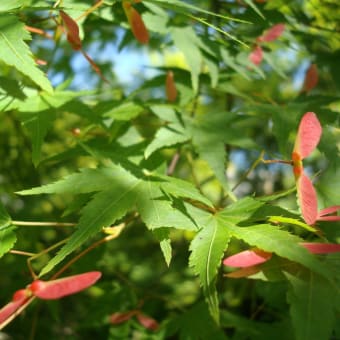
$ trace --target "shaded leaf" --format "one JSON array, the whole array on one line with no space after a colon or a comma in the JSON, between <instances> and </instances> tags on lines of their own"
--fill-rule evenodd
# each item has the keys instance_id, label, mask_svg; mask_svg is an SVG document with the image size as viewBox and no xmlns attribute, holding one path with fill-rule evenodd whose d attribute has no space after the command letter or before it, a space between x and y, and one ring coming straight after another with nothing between
<instances>
[{"instance_id":1,"label":"shaded leaf","mask_svg":"<svg viewBox=\"0 0 340 340\"><path fill-rule=\"evenodd\" d=\"M5 229L1 230L0 231L0 258L6 253L13 248L14 245L17 239L15 232L16 227L12 226L13 227L6 227Z\"/></svg>"},{"instance_id":2,"label":"shaded leaf","mask_svg":"<svg viewBox=\"0 0 340 340\"><path fill-rule=\"evenodd\" d=\"M330 339L333 324L335 320L334 307L333 303L337 300L333 297L338 294L336 287L327 280L319 276L312 272L308 272L308 278L304 279L287 274L286 275L290 284L290 288L287 294L287 299L290 305L290 312L295 330L296 338L300 340L311 340Z\"/></svg>"},{"instance_id":3,"label":"shaded leaf","mask_svg":"<svg viewBox=\"0 0 340 340\"><path fill-rule=\"evenodd\" d=\"M11 218L7 212L5 208L1 202L0 200L0 231L5 228L9 226L11 223Z\"/></svg>"},{"instance_id":4,"label":"shaded leaf","mask_svg":"<svg viewBox=\"0 0 340 340\"><path fill-rule=\"evenodd\" d=\"M222 340L226 340L227 338L222 329L216 325L216 323L211 316L207 307L205 303L202 302L195 305L173 320L171 324L172 328L178 327L179 339L207 339Z\"/></svg>"},{"instance_id":5,"label":"shaded leaf","mask_svg":"<svg viewBox=\"0 0 340 340\"><path fill-rule=\"evenodd\" d=\"M158 228L153 231L154 234L160 243L160 247L164 257L167 266L169 266L172 258L172 252L171 241L169 237L170 231L169 229L163 228Z\"/></svg>"}]
</instances>

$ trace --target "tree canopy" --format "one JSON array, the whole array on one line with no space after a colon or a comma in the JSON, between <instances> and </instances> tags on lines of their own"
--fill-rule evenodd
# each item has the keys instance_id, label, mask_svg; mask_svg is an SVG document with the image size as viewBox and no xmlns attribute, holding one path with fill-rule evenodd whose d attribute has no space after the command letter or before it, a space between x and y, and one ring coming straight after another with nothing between
<instances>
[{"instance_id":1,"label":"tree canopy","mask_svg":"<svg viewBox=\"0 0 340 340\"><path fill-rule=\"evenodd\" d=\"M339 5L336 1L229 0L194 1L164 0L63 0L53 1L13 0L0 3L0 251L1 289L0 329L12 339L82 339L92 337L103 339L265 339L327 340L340 338L339 315L340 192L339 179L340 46Z\"/></svg>"}]
</instances>

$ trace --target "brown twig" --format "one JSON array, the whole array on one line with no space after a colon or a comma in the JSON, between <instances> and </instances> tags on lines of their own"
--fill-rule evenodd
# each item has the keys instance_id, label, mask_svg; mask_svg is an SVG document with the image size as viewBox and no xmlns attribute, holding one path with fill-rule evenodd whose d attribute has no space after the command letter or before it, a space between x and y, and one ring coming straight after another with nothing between
<instances>
[{"instance_id":1,"label":"brown twig","mask_svg":"<svg viewBox=\"0 0 340 340\"><path fill-rule=\"evenodd\" d=\"M13 224L17 226L29 226L48 227L72 227L76 226L76 223L58 222L38 222L34 221L30 222L24 221L11 221L12 223Z\"/></svg>"}]
</instances>

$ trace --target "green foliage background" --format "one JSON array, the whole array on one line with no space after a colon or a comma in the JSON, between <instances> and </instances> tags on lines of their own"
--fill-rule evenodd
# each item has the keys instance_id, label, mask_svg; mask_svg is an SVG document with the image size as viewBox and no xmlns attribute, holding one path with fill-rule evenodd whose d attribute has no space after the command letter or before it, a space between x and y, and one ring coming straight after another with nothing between
<instances>
[{"instance_id":1,"label":"green foliage background","mask_svg":"<svg viewBox=\"0 0 340 340\"><path fill-rule=\"evenodd\" d=\"M303 241L339 243L340 223L318 222L316 232L299 227L301 218L294 190L294 176L289 166L259 163L262 149L266 158L289 159L300 118L307 111L315 111L323 127L323 134L317 150L304 163L318 191L319 209L340 203L339 168L340 32L337 1L302 0L298 1L188 1L144 0L134 5L142 16L150 35L149 45L140 45L132 35L120 1L107 0L89 15L78 21L83 47L100 68L108 83L103 80L79 52L72 50L60 28L59 8L76 19L93 5L93 1L43 1L17 0L0 2L0 17L0 303L5 306L15 291L32 282L25 256L18 255L17 250L41 255L32 261L33 270L45 280L87 247L106 236L101 228L125 223L120 236L97 247L69 267L63 276L99 269L104 275L97 284L82 293L52 302L36 301L2 331L14 339L208 339L339 339L339 254L313 255L298 244ZM223 257L251 247L256 247L275 254L270 261L262 265L262 271L251 278L234 279L223 276L230 270L222 265ZM128 311L138 308L159 322L158 332L147 330L133 318L119 325L109 323L111 313ZM265 59L258 67L248 57L263 32L279 23L285 24L284 34L274 41L262 44ZM149 61L151 65L131 65L133 82L126 84L114 70L120 68L118 54L129 53ZM312 62L317 66L319 79L316 87L309 92L302 91L306 71ZM178 95L175 103L168 103L165 93L165 79L168 71L173 71ZM73 222L77 227L47 227L23 225L22 221ZM291 223L271 224L270 216L289 217ZM30 33L24 25L42 29L48 36ZM43 251L67 238L66 243L48 252ZM47 61L43 67L35 63L36 59Z\"/></svg>"}]
</instances>

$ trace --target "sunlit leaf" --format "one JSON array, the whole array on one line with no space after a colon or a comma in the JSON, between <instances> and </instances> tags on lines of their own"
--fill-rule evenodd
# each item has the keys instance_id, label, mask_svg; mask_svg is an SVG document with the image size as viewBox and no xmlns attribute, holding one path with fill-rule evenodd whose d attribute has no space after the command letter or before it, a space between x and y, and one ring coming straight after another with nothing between
<instances>
[{"instance_id":1,"label":"sunlit leaf","mask_svg":"<svg viewBox=\"0 0 340 340\"><path fill-rule=\"evenodd\" d=\"M218 299L215 285L216 281L217 271L221 263L221 259L230 239L230 235L227 229L223 225L219 224L216 220L212 220L209 224L204 227L195 237L190 246L191 253L190 258L190 264L194 269L195 273L200 276L200 281L203 287L204 294L208 304L212 316L218 323L219 319L219 314Z\"/></svg>"},{"instance_id":2,"label":"sunlit leaf","mask_svg":"<svg viewBox=\"0 0 340 340\"><path fill-rule=\"evenodd\" d=\"M5 209L5 208L1 202L0 200L0 231L5 228L9 226L11 223L11 218Z\"/></svg>"},{"instance_id":3,"label":"sunlit leaf","mask_svg":"<svg viewBox=\"0 0 340 340\"><path fill-rule=\"evenodd\" d=\"M198 86L199 74L201 73L202 63L202 55L200 49L200 42L197 37L194 31L191 27L187 27L183 28L172 28L171 33L175 45L184 55L187 63L189 67L191 73L191 77L192 85L194 92L197 92Z\"/></svg>"},{"instance_id":4,"label":"sunlit leaf","mask_svg":"<svg viewBox=\"0 0 340 340\"><path fill-rule=\"evenodd\" d=\"M52 93L53 89L49 81L42 71L37 67L32 56L32 54L28 46L26 45L25 40L30 40L30 36L24 27L24 23L20 22L17 16L9 14L0 14L0 60L6 64L15 68L23 74L28 77L42 89Z\"/></svg>"}]
</instances>

